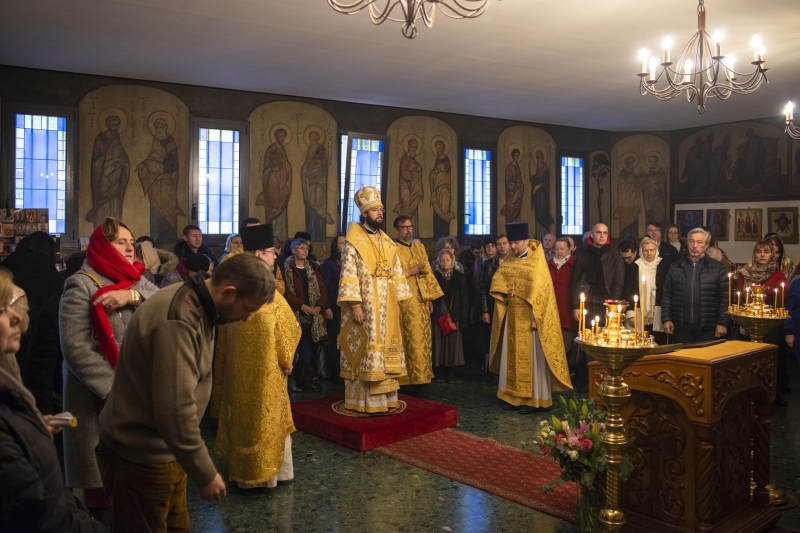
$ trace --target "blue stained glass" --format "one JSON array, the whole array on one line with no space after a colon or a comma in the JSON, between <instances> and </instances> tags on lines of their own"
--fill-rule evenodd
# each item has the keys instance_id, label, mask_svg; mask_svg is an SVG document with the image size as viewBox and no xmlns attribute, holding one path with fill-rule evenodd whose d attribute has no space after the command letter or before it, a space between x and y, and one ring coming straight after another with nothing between
<instances>
[{"instance_id":1,"label":"blue stained glass","mask_svg":"<svg viewBox=\"0 0 800 533\"><path fill-rule=\"evenodd\" d=\"M223 143L221 147L221 162L222 168L232 168L233 162L233 143Z\"/></svg>"},{"instance_id":2,"label":"blue stained glass","mask_svg":"<svg viewBox=\"0 0 800 533\"><path fill-rule=\"evenodd\" d=\"M238 162L240 132L235 130L226 130L199 128L200 146L198 179L199 199L198 220L203 223L204 231L211 234L230 233L238 224L239 160Z\"/></svg>"},{"instance_id":3,"label":"blue stained glass","mask_svg":"<svg viewBox=\"0 0 800 533\"><path fill-rule=\"evenodd\" d=\"M340 191L340 214L343 209L345 198L347 202L348 220L353 221L359 221L360 212L356 209L353 199L355 192L363 186L375 186L381 190L383 153L385 146L384 140L377 140L363 139L355 137L350 140L349 145L352 149L350 153L350 179L349 190L345 192L346 172L346 164L348 153L348 139L344 134L341 139L342 164L340 170L341 174Z\"/></svg>"},{"instance_id":4,"label":"blue stained glass","mask_svg":"<svg viewBox=\"0 0 800 533\"><path fill-rule=\"evenodd\" d=\"M17 114L15 118L17 143L15 153L15 208L49 208L50 232L63 232L65 227L65 214L64 203L66 184L65 176L66 164L66 117L40 116Z\"/></svg>"},{"instance_id":5,"label":"blue stained glass","mask_svg":"<svg viewBox=\"0 0 800 533\"><path fill-rule=\"evenodd\" d=\"M584 230L583 209L583 158L561 157L561 211L563 214L563 222L561 226L561 233L566 234L582 234Z\"/></svg>"},{"instance_id":6,"label":"blue stained glass","mask_svg":"<svg viewBox=\"0 0 800 533\"><path fill-rule=\"evenodd\" d=\"M490 167L491 155L490 151L464 149L464 167L463 186L465 197L463 218L465 235L488 235L491 231L491 176Z\"/></svg>"}]
</instances>

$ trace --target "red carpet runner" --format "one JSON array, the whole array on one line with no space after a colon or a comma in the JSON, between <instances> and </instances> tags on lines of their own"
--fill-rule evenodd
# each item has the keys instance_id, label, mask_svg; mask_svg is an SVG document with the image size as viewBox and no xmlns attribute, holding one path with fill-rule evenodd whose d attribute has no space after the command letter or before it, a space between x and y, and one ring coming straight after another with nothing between
<instances>
[{"instance_id":1,"label":"red carpet runner","mask_svg":"<svg viewBox=\"0 0 800 533\"><path fill-rule=\"evenodd\" d=\"M542 484L553 481L560 474L561 468L550 459L535 456L529 451L503 443L491 437L485 438L451 428L429 433L374 449L374 451L415 466L566 520L575 522L576 488L574 482L560 485L553 491L546 493L540 489Z\"/></svg>"},{"instance_id":2,"label":"red carpet runner","mask_svg":"<svg viewBox=\"0 0 800 533\"><path fill-rule=\"evenodd\" d=\"M398 398L407 404L405 410L398 414L361 418L345 416L334 411L332 405L343 398L342 394L292 403L292 415L297 429L359 451L364 451L405 439L457 425L457 408L401 394Z\"/></svg>"}]
</instances>

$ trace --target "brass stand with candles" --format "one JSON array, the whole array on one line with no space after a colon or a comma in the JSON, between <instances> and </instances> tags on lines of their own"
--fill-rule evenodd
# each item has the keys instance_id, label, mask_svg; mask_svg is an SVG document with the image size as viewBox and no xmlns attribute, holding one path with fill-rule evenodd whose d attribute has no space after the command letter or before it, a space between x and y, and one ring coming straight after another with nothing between
<instances>
[{"instance_id":1,"label":"brass stand with candles","mask_svg":"<svg viewBox=\"0 0 800 533\"><path fill-rule=\"evenodd\" d=\"M605 456L607 463L606 496L606 505L600 514L600 520L606 531L617 532L626 522L623 512L619 509L619 481L623 450L627 443L621 411L621 407L631 395L630 389L623 379L622 374L627 367L643 356L669 352L673 350L675 346L658 346L644 328L643 320L640 329L633 332L622 327L623 317L629 302L608 300L605 304L606 308L606 327L601 329L598 324L594 331L581 329L576 340L584 351L592 356L605 367L608 373L600 388L600 394L607 408L606 422L608 430L602 439L608 448Z\"/></svg>"},{"instance_id":2,"label":"brass stand with candles","mask_svg":"<svg viewBox=\"0 0 800 533\"><path fill-rule=\"evenodd\" d=\"M767 289L760 285L754 284L746 288L748 292L752 294L752 299L746 299L747 305L729 305L729 314L733 321L745 328L750 335L752 342L762 342L764 335L782 326L789 316L785 306L785 284L781 289L780 299L776 288L774 306L766 305L765 300ZM779 509L788 509L797 506L797 500L786 489L770 482L766 487L769 492L770 502ZM751 492L755 487L755 482L751 479Z\"/></svg>"}]
</instances>

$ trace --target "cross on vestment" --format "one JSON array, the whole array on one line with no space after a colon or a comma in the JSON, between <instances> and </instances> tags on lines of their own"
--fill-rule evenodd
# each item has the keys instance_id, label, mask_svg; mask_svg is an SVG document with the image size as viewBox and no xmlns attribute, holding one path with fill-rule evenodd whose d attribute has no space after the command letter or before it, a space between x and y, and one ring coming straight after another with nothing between
<instances>
[{"instance_id":1,"label":"cross on vestment","mask_svg":"<svg viewBox=\"0 0 800 533\"><path fill-rule=\"evenodd\" d=\"M514 282L513 282L509 285L510 295L512 297L514 297L514 292L516 289Z\"/></svg>"}]
</instances>

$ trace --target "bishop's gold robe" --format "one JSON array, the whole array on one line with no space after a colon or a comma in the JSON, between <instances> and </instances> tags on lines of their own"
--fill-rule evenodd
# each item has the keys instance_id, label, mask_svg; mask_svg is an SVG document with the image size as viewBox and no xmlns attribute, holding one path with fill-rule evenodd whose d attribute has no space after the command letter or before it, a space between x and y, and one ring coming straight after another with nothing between
<instances>
[{"instance_id":1,"label":"bishop's gold robe","mask_svg":"<svg viewBox=\"0 0 800 533\"><path fill-rule=\"evenodd\" d=\"M401 331L399 302L412 298L397 252L397 246L382 230L371 235L359 223L350 223L342 256L342 268L337 302L342 309L341 330L338 341L341 352L340 376L345 380L345 407L354 411L370 413L384 412L399 405L397 401L398 379L406 376L406 365ZM353 321L353 305L362 305L365 321L361 325Z\"/></svg>"},{"instance_id":2,"label":"bishop's gold robe","mask_svg":"<svg viewBox=\"0 0 800 533\"><path fill-rule=\"evenodd\" d=\"M537 372L551 374L551 390L564 390L572 388L561 330L555 294L541 243L534 239L529 239L527 257L521 259L511 254L495 272L489 293L496 300L492 326L490 372L505 375L505 390L498 389L498 398L514 405L528 405L534 407L547 407L552 405L552 398L534 398L534 381L542 376L534 375L535 353L538 343L531 328L532 318L536 319L538 336L546 363L543 368L537 368ZM501 363L505 359L507 365L501 369Z\"/></svg>"},{"instance_id":3,"label":"bishop's gold robe","mask_svg":"<svg viewBox=\"0 0 800 533\"><path fill-rule=\"evenodd\" d=\"M398 241L397 251L412 297L400 302L402 336L408 376L400 379L399 384L405 385L428 384L433 377L432 362L432 344L431 321L427 303L443 296L443 292L431 270L424 246L418 243L407 245ZM408 275L408 269L414 266L419 266L419 273L415 276Z\"/></svg>"},{"instance_id":4,"label":"bishop's gold robe","mask_svg":"<svg viewBox=\"0 0 800 533\"><path fill-rule=\"evenodd\" d=\"M287 385L287 377L282 370L290 368L301 336L301 329L290 307L282 295L276 293L274 301L263 306L245 322L238 322L220 327L216 358L223 360L224 390L221 405L215 451L227 461L229 478L245 488L262 485L277 475L283 463L287 436L295 431L291 411Z\"/></svg>"}]
</instances>

